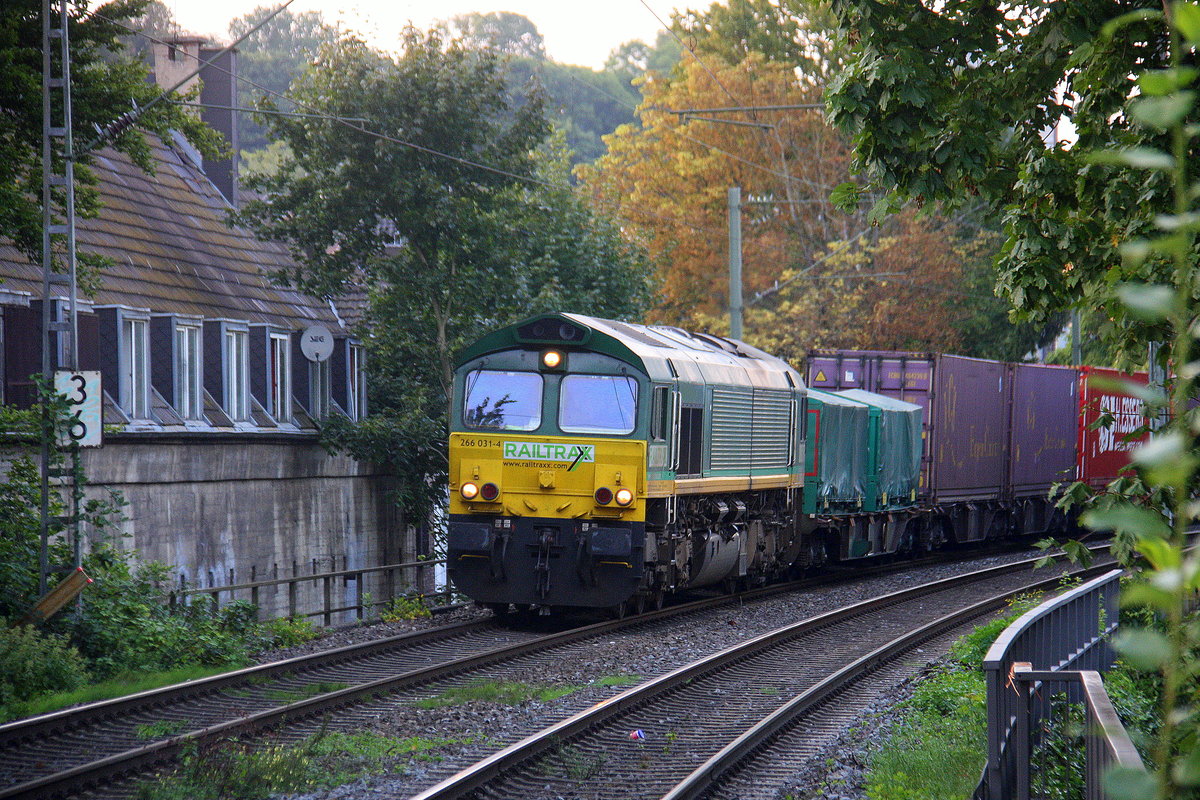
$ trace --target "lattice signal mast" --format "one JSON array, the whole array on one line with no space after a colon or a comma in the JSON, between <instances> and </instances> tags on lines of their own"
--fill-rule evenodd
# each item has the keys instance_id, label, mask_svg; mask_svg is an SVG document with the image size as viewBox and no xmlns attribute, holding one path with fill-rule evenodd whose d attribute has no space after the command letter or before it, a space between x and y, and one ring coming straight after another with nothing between
<instances>
[{"instance_id":1,"label":"lattice signal mast","mask_svg":"<svg viewBox=\"0 0 1200 800\"><path fill-rule=\"evenodd\" d=\"M42 0L42 46L43 68L42 93L43 124L42 147L43 176L42 187L43 226L42 247L43 284L41 338L43 379L50 380L56 366L78 371L77 287L74 183L74 154L70 67L69 16L68 0L59 0L55 10L53 0ZM42 437L41 480L41 506L40 593L46 594L49 574L48 543L50 520L50 475L54 442L45 433ZM65 271L56 270L54 245L65 238ZM64 293L68 299L67 319L56 313L55 296ZM72 508L68 521L78 544L78 522L76 509ZM52 348L56 332L61 343L61 362L57 364ZM56 220L55 209L56 199L62 209L61 220Z\"/></svg>"}]
</instances>

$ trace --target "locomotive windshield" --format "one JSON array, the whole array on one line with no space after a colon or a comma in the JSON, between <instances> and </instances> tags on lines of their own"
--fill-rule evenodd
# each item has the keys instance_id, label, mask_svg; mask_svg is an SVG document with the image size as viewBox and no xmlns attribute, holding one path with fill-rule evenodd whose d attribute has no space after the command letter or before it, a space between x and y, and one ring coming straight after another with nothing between
<instances>
[{"instance_id":1,"label":"locomotive windshield","mask_svg":"<svg viewBox=\"0 0 1200 800\"><path fill-rule=\"evenodd\" d=\"M559 416L560 427L564 432L587 433L627 434L634 430L635 424L638 385L635 379L624 376L568 375L563 378L560 391Z\"/></svg>"},{"instance_id":2,"label":"locomotive windshield","mask_svg":"<svg viewBox=\"0 0 1200 800\"><path fill-rule=\"evenodd\" d=\"M538 373L488 370L475 370L465 377L463 417L466 426L473 429L530 431L540 427L543 381Z\"/></svg>"}]
</instances>

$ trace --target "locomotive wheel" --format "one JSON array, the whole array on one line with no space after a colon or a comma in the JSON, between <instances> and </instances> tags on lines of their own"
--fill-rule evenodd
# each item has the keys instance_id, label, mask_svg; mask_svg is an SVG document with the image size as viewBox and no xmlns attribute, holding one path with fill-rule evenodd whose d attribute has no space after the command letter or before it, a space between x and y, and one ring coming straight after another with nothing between
<instances>
[{"instance_id":1,"label":"locomotive wheel","mask_svg":"<svg viewBox=\"0 0 1200 800\"><path fill-rule=\"evenodd\" d=\"M501 618L506 618L510 616L511 612L511 606L507 603L494 602L486 604L496 617Z\"/></svg>"},{"instance_id":2,"label":"locomotive wheel","mask_svg":"<svg viewBox=\"0 0 1200 800\"><path fill-rule=\"evenodd\" d=\"M608 615L613 619L618 620L622 620L628 615L630 608L630 604L628 600L626 600L608 608Z\"/></svg>"},{"instance_id":3,"label":"locomotive wheel","mask_svg":"<svg viewBox=\"0 0 1200 800\"><path fill-rule=\"evenodd\" d=\"M650 598L650 604L654 610L661 610L663 607L666 593L661 590L652 591Z\"/></svg>"},{"instance_id":4,"label":"locomotive wheel","mask_svg":"<svg viewBox=\"0 0 1200 800\"><path fill-rule=\"evenodd\" d=\"M646 607L647 598L645 594L639 593L628 601L631 605L631 613L634 615L640 615L645 611Z\"/></svg>"}]
</instances>

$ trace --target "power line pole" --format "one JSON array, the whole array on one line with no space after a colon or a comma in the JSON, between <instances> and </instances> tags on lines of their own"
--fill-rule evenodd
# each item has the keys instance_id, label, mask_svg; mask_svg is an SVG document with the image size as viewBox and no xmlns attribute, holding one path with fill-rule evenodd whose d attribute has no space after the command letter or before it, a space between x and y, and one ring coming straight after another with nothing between
<instances>
[{"instance_id":1,"label":"power line pole","mask_svg":"<svg viewBox=\"0 0 1200 800\"><path fill-rule=\"evenodd\" d=\"M741 194L740 187L730 187L727 191L729 230L728 252L729 272L729 296L730 338L741 340L743 333L742 253L741 230Z\"/></svg>"}]
</instances>

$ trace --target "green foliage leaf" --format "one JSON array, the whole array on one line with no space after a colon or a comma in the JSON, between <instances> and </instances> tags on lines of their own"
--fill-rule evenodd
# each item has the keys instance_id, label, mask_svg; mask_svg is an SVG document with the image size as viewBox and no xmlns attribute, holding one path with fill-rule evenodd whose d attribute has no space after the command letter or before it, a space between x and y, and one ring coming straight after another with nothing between
<instances>
[{"instance_id":1,"label":"green foliage leaf","mask_svg":"<svg viewBox=\"0 0 1200 800\"><path fill-rule=\"evenodd\" d=\"M1130 147L1117 150L1106 150L1089 153L1085 156L1086 160L1092 163L1134 167L1135 168L1167 171L1175 169L1175 160L1170 154L1148 147Z\"/></svg>"},{"instance_id":2,"label":"green foliage leaf","mask_svg":"<svg viewBox=\"0 0 1200 800\"><path fill-rule=\"evenodd\" d=\"M1175 782L1184 786L1200 786L1200 747L1194 747L1179 758L1172 768L1172 776Z\"/></svg>"},{"instance_id":3,"label":"green foliage leaf","mask_svg":"<svg viewBox=\"0 0 1200 800\"><path fill-rule=\"evenodd\" d=\"M1137 398L1150 405L1164 405L1167 401L1166 395L1161 388L1151 385L1125 379L1109 377L1097 374L1089 377L1088 384L1092 388L1126 394Z\"/></svg>"},{"instance_id":4,"label":"green foliage leaf","mask_svg":"<svg viewBox=\"0 0 1200 800\"><path fill-rule=\"evenodd\" d=\"M1163 12L1157 9L1139 9L1121 15L1107 22L1101 29L1101 36L1105 38L1111 38L1122 29L1129 26L1140 22L1157 21L1163 19Z\"/></svg>"},{"instance_id":5,"label":"green foliage leaf","mask_svg":"<svg viewBox=\"0 0 1200 800\"><path fill-rule=\"evenodd\" d=\"M1177 431L1172 431L1165 434L1157 435L1133 452L1132 458L1134 462L1142 466L1152 468L1161 466L1177 461L1183 457L1187 443L1181 433Z\"/></svg>"},{"instance_id":6,"label":"green foliage leaf","mask_svg":"<svg viewBox=\"0 0 1200 800\"><path fill-rule=\"evenodd\" d=\"M1130 113L1133 118L1145 125L1160 131L1165 131L1180 123L1194 106L1195 93L1191 91L1180 91L1169 95L1156 97L1143 97L1130 103Z\"/></svg>"},{"instance_id":7,"label":"green foliage leaf","mask_svg":"<svg viewBox=\"0 0 1200 800\"><path fill-rule=\"evenodd\" d=\"M1148 538L1144 537L1137 542L1136 549L1144 555L1155 570L1167 571L1176 570L1181 564L1182 556L1178 549L1172 545L1165 538Z\"/></svg>"},{"instance_id":8,"label":"green foliage leaf","mask_svg":"<svg viewBox=\"0 0 1200 800\"><path fill-rule=\"evenodd\" d=\"M1102 779L1103 786L1108 796L1114 800L1144 800L1155 797L1157 793L1158 785L1153 775L1142 769L1120 766L1114 766L1107 770Z\"/></svg>"},{"instance_id":9,"label":"green foliage leaf","mask_svg":"<svg viewBox=\"0 0 1200 800\"><path fill-rule=\"evenodd\" d=\"M1121 604L1128 607L1147 607L1165 613L1175 606L1177 600L1175 595L1158 587L1143 583L1133 583L1122 588L1121 597Z\"/></svg>"},{"instance_id":10,"label":"green foliage leaf","mask_svg":"<svg viewBox=\"0 0 1200 800\"><path fill-rule=\"evenodd\" d=\"M1175 292L1170 286L1149 284L1139 284L1127 283L1117 287L1117 295L1133 316L1152 322L1164 320L1174 313L1176 306Z\"/></svg>"},{"instance_id":11,"label":"green foliage leaf","mask_svg":"<svg viewBox=\"0 0 1200 800\"><path fill-rule=\"evenodd\" d=\"M1173 651L1169 641L1162 633L1148 629L1132 629L1124 628L1118 632L1114 638L1114 647L1130 664L1139 669L1150 671L1160 670L1171 660Z\"/></svg>"},{"instance_id":12,"label":"green foliage leaf","mask_svg":"<svg viewBox=\"0 0 1200 800\"><path fill-rule=\"evenodd\" d=\"M850 213L856 210L862 195L862 188L852 182L843 182L834 188L830 194L830 202L837 208L845 212Z\"/></svg>"},{"instance_id":13,"label":"green foliage leaf","mask_svg":"<svg viewBox=\"0 0 1200 800\"><path fill-rule=\"evenodd\" d=\"M1130 533L1135 535L1164 538L1169 537L1171 530L1162 516L1158 511L1149 508L1122 503L1103 510L1090 510L1082 515L1080 523L1096 531L1113 531Z\"/></svg>"},{"instance_id":14,"label":"green foliage leaf","mask_svg":"<svg viewBox=\"0 0 1200 800\"><path fill-rule=\"evenodd\" d=\"M1172 23L1176 28L1193 46L1200 45L1200 6L1190 2L1175 2L1172 7Z\"/></svg>"},{"instance_id":15,"label":"green foliage leaf","mask_svg":"<svg viewBox=\"0 0 1200 800\"><path fill-rule=\"evenodd\" d=\"M1149 70L1138 77L1138 85L1145 96L1163 96L1185 88L1193 83L1200 71L1190 67L1180 67L1180 68L1161 70Z\"/></svg>"}]
</instances>

